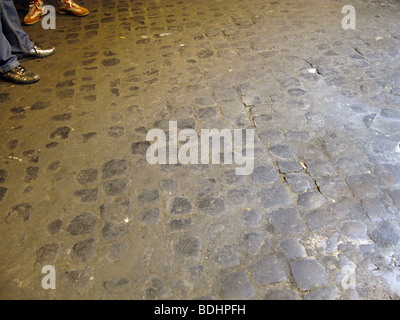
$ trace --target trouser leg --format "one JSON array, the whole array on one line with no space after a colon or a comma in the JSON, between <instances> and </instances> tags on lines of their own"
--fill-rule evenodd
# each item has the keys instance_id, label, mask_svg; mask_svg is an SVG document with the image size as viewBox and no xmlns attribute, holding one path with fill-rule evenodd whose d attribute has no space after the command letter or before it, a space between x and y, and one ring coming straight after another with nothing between
<instances>
[{"instance_id":1,"label":"trouser leg","mask_svg":"<svg viewBox=\"0 0 400 320\"><path fill-rule=\"evenodd\" d=\"M16 55L21 55L30 51L35 46L29 38L28 34L22 30L16 9L12 0L0 0L0 20L1 18L0 32L0 72L4 73L19 65Z\"/></svg>"}]
</instances>

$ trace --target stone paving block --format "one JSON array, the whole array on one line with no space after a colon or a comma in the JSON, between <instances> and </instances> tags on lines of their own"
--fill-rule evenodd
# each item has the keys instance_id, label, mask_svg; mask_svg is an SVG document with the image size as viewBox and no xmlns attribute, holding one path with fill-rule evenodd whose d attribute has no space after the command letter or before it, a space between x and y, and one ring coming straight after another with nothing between
<instances>
[{"instance_id":1,"label":"stone paving block","mask_svg":"<svg viewBox=\"0 0 400 320\"><path fill-rule=\"evenodd\" d=\"M337 217L331 212L327 210L317 210L311 212L306 215L306 218L307 224L311 231L323 230L323 229L332 227L336 226L337 222Z\"/></svg>"},{"instance_id":2,"label":"stone paving block","mask_svg":"<svg viewBox=\"0 0 400 320\"><path fill-rule=\"evenodd\" d=\"M295 258L305 258L307 255L305 249L298 241L298 239L287 239L283 241L282 241L280 245L283 253L284 254L286 258L290 259Z\"/></svg>"},{"instance_id":3,"label":"stone paving block","mask_svg":"<svg viewBox=\"0 0 400 320\"><path fill-rule=\"evenodd\" d=\"M285 290L271 289L272 290L268 290L264 297L265 300L300 300L300 297L298 293L294 291L289 290Z\"/></svg>"},{"instance_id":4,"label":"stone paving block","mask_svg":"<svg viewBox=\"0 0 400 320\"><path fill-rule=\"evenodd\" d=\"M375 117L370 127L371 129L375 130L384 134L390 135L396 132L397 132L399 124L400 124L400 114L399 110L388 108L384 108L386 109L382 109L380 113Z\"/></svg>"},{"instance_id":5,"label":"stone paving block","mask_svg":"<svg viewBox=\"0 0 400 320\"><path fill-rule=\"evenodd\" d=\"M295 161L278 161L279 170L283 173L295 173L300 172L304 169L303 168L300 163L301 162Z\"/></svg>"},{"instance_id":6,"label":"stone paving block","mask_svg":"<svg viewBox=\"0 0 400 320\"><path fill-rule=\"evenodd\" d=\"M252 276L260 285L265 285L273 283L277 283L282 282L287 280L287 276L285 270L285 265L282 260L278 258L274 253L270 255L264 256L255 261L250 265L249 269Z\"/></svg>"},{"instance_id":7,"label":"stone paving block","mask_svg":"<svg viewBox=\"0 0 400 320\"><path fill-rule=\"evenodd\" d=\"M71 220L66 229L66 231L70 233L72 235L78 235L92 233L94 230L97 220L96 216L89 212L84 213L76 216Z\"/></svg>"},{"instance_id":8,"label":"stone paving block","mask_svg":"<svg viewBox=\"0 0 400 320\"><path fill-rule=\"evenodd\" d=\"M316 288L327 284L329 280L328 274L326 272L323 266L314 259L310 258L305 259L301 259L290 262L290 267L296 283L300 290L305 291L311 290Z\"/></svg>"},{"instance_id":9,"label":"stone paving block","mask_svg":"<svg viewBox=\"0 0 400 320\"><path fill-rule=\"evenodd\" d=\"M349 186L355 195L356 196L362 198L366 198L378 195L380 191L379 187L377 186L376 181L371 175L367 174L363 174L359 175L351 176L346 179Z\"/></svg>"},{"instance_id":10,"label":"stone paving block","mask_svg":"<svg viewBox=\"0 0 400 320\"><path fill-rule=\"evenodd\" d=\"M261 204L264 208L269 209L288 205L292 202L291 201L290 197L285 187L281 184L268 188L263 188L257 195L261 200Z\"/></svg>"},{"instance_id":11,"label":"stone paving block","mask_svg":"<svg viewBox=\"0 0 400 320\"><path fill-rule=\"evenodd\" d=\"M226 273L219 276L217 281L215 290L220 298L224 300L242 300L252 298L254 295L254 290L250 284L247 278L245 271L240 271L238 272Z\"/></svg>"},{"instance_id":12,"label":"stone paving block","mask_svg":"<svg viewBox=\"0 0 400 320\"><path fill-rule=\"evenodd\" d=\"M351 191L344 180L340 177L339 177L333 176L335 177L324 177L318 178L316 179L316 183L320 191L325 197L329 199L336 200L340 199L342 197L351 197Z\"/></svg>"},{"instance_id":13,"label":"stone paving block","mask_svg":"<svg viewBox=\"0 0 400 320\"><path fill-rule=\"evenodd\" d=\"M315 189L315 184L312 178L308 175L304 173L287 173L289 174L285 174L285 179L292 188L294 192L306 192L306 191Z\"/></svg>"},{"instance_id":14,"label":"stone paving block","mask_svg":"<svg viewBox=\"0 0 400 320\"><path fill-rule=\"evenodd\" d=\"M362 222L356 221L344 221L341 226L341 229L345 235L349 238L353 240L368 240L367 231L367 227Z\"/></svg>"},{"instance_id":15,"label":"stone paving block","mask_svg":"<svg viewBox=\"0 0 400 320\"><path fill-rule=\"evenodd\" d=\"M387 219L389 218L389 214L387 213L385 208L383 204L378 200L380 199L365 199L367 200L362 200L361 204L364 211L372 221L377 221L383 219Z\"/></svg>"},{"instance_id":16,"label":"stone paving block","mask_svg":"<svg viewBox=\"0 0 400 320\"><path fill-rule=\"evenodd\" d=\"M395 190L389 193L394 202L395 206L400 210L400 190Z\"/></svg>"},{"instance_id":17,"label":"stone paving block","mask_svg":"<svg viewBox=\"0 0 400 320\"><path fill-rule=\"evenodd\" d=\"M315 191L311 192L308 192L300 194L298 198L298 204L303 207L309 210L315 210L321 207L325 204L326 200L325 199L319 192Z\"/></svg>"},{"instance_id":18,"label":"stone paving block","mask_svg":"<svg viewBox=\"0 0 400 320\"><path fill-rule=\"evenodd\" d=\"M278 233L287 234L297 234L303 232L306 228L300 217L298 210L294 208L287 209L280 209L272 212L266 216L270 219L271 223L274 228L274 232Z\"/></svg>"},{"instance_id":19,"label":"stone paving block","mask_svg":"<svg viewBox=\"0 0 400 320\"><path fill-rule=\"evenodd\" d=\"M223 267L233 267L239 265L240 265L240 261L237 255L235 248L231 245L225 245L227 246L220 247L215 249L212 254L211 257L217 264Z\"/></svg>"},{"instance_id":20,"label":"stone paving block","mask_svg":"<svg viewBox=\"0 0 400 320\"><path fill-rule=\"evenodd\" d=\"M386 248L387 247L391 247L397 245L400 240L399 230L399 226L395 223L391 221L383 221L376 224L372 230L370 230L368 234L371 239L375 242L377 246Z\"/></svg>"},{"instance_id":21,"label":"stone paving block","mask_svg":"<svg viewBox=\"0 0 400 320\"><path fill-rule=\"evenodd\" d=\"M197 260L200 256L201 247L202 247L200 239L196 237L188 236L184 236L179 239L173 244L173 249L176 256L182 258L190 257L197 258Z\"/></svg>"}]
</instances>

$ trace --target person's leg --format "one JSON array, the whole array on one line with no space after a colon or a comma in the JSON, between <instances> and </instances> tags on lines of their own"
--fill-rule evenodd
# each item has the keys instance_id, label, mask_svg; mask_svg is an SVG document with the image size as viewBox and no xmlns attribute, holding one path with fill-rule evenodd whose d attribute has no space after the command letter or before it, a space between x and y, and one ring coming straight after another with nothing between
<instances>
[{"instance_id":1,"label":"person's leg","mask_svg":"<svg viewBox=\"0 0 400 320\"><path fill-rule=\"evenodd\" d=\"M0 78L4 79L4 80L20 84L27 84L36 82L40 79L39 75L29 72L24 68L20 64L16 56L12 52L11 46L3 32L2 21L0 21ZM3 8L2 4L3 0L0 0L0 16L1 18Z\"/></svg>"},{"instance_id":2,"label":"person's leg","mask_svg":"<svg viewBox=\"0 0 400 320\"><path fill-rule=\"evenodd\" d=\"M8 81L21 84L26 84L35 82L40 79L39 75L27 71L24 67L20 66L18 59L19 56L24 56L32 58L40 58L48 56L55 52L55 48L48 49L44 50L34 44L29 38L28 34L22 30L17 12L12 0L0 0L0 77Z\"/></svg>"},{"instance_id":3,"label":"person's leg","mask_svg":"<svg viewBox=\"0 0 400 320\"><path fill-rule=\"evenodd\" d=\"M2 27L2 34L6 37L8 41L11 46L11 52L15 54L25 54L34 48L34 44L29 38L28 34L22 30L18 15L16 9L12 0L0 0L0 15Z\"/></svg>"},{"instance_id":4,"label":"person's leg","mask_svg":"<svg viewBox=\"0 0 400 320\"><path fill-rule=\"evenodd\" d=\"M4 73L9 71L19 65L19 63L16 56L15 55L11 53L11 46L2 31L2 26L0 22L0 73Z\"/></svg>"},{"instance_id":5,"label":"person's leg","mask_svg":"<svg viewBox=\"0 0 400 320\"><path fill-rule=\"evenodd\" d=\"M11 46L3 32L2 21L0 21L0 78L4 79L4 80L20 84L27 84L36 82L40 79L39 75L29 72L24 68L20 64L17 58L11 51ZM0 0L0 16L3 9L2 4L2 0Z\"/></svg>"}]
</instances>

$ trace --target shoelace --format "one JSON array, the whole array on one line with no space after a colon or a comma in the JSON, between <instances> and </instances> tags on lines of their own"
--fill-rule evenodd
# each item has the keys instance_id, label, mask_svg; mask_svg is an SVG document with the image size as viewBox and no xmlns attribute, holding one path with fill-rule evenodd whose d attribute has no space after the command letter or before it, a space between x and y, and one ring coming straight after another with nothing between
<instances>
[{"instance_id":1,"label":"shoelace","mask_svg":"<svg viewBox=\"0 0 400 320\"><path fill-rule=\"evenodd\" d=\"M26 69L25 68L21 66L18 66L13 69L16 69L16 72L22 74L22 75L26 73Z\"/></svg>"},{"instance_id":2,"label":"shoelace","mask_svg":"<svg viewBox=\"0 0 400 320\"><path fill-rule=\"evenodd\" d=\"M69 5L69 6L71 9L73 4L74 4L72 0L68 0L64 2L68 5Z\"/></svg>"},{"instance_id":3,"label":"shoelace","mask_svg":"<svg viewBox=\"0 0 400 320\"><path fill-rule=\"evenodd\" d=\"M41 3L36 1L31 1L31 3L29 5L29 11L33 10L36 7L39 11L41 8L40 9Z\"/></svg>"}]
</instances>

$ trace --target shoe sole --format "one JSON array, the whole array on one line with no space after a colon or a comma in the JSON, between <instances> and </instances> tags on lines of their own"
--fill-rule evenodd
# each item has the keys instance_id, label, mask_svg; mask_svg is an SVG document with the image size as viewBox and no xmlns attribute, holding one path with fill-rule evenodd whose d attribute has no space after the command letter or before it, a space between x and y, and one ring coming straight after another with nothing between
<instances>
[{"instance_id":1,"label":"shoe sole","mask_svg":"<svg viewBox=\"0 0 400 320\"><path fill-rule=\"evenodd\" d=\"M0 79L4 80L2 81L10 82L16 84L32 84L38 82L40 80L40 76L38 76L38 78L34 80L27 82L22 82L16 81L9 79L5 78L1 76Z\"/></svg>"}]
</instances>

